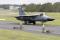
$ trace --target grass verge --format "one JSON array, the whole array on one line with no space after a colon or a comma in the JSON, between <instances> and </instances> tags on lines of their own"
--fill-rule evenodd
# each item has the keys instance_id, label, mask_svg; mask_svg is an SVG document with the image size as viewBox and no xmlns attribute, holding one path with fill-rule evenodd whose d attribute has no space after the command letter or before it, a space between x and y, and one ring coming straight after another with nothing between
<instances>
[{"instance_id":1,"label":"grass verge","mask_svg":"<svg viewBox=\"0 0 60 40\"><path fill-rule=\"evenodd\" d=\"M43 35L31 33L26 32L22 31L15 31L11 30L13 31L9 30L0 30L0 40L60 40L60 37L58 36L53 36L47 35Z\"/></svg>"}]
</instances>

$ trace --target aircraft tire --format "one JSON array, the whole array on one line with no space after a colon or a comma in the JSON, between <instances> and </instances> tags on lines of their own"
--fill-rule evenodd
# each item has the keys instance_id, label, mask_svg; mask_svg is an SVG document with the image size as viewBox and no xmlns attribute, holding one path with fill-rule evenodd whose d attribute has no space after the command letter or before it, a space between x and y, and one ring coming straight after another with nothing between
<instances>
[{"instance_id":1,"label":"aircraft tire","mask_svg":"<svg viewBox=\"0 0 60 40\"><path fill-rule=\"evenodd\" d=\"M33 25L37 24L35 23L37 22L33 21Z\"/></svg>"},{"instance_id":2,"label":"aircraft tire","mask_svg":"<svg viewBox=\"0 0 60 40\"><path fill-rule=\"evenodd\" d=\"M25 21L24 24L27 24L27 21Z\"/></svg>"}]
</instances>

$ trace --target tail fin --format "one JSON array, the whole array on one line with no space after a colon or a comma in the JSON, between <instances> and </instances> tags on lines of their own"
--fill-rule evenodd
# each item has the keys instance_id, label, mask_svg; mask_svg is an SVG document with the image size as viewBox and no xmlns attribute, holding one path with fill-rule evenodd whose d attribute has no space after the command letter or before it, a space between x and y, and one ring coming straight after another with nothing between
<instances>
[{"instance_id":1,"label":"tail fin","mask_svg":"<svg viewBox=\"0 0 60 40\"><path fill-rule=\"evenodd\" d=\"M22 6L20 6L19 9L19 16L21 16L25 15L24 10Z\"/></svg>"}]
</instances>

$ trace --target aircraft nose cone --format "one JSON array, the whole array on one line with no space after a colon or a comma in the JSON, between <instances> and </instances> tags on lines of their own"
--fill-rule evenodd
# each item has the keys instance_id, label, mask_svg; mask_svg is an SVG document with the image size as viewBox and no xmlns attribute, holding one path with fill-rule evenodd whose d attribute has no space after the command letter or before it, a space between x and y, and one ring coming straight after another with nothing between
<instances>
[{"instance_id":1,"label":"aircraft nose cone","mask_svg":"<svg viewBox=\"0 0 60 40\"><path fill-rule=\"evenodd\" d=\"M56 19L52 19L50 18L46 20L51 21L55 20Z\"/></svg>"}]
</instances>

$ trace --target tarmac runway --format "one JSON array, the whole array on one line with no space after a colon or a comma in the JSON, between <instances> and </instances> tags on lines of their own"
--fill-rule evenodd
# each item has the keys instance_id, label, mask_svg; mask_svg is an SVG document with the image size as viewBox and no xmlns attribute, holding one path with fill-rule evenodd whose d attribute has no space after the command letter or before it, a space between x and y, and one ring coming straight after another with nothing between
<instances>
[{"instance_id":1,"label":"tarmac runway","mask_svg":"<svg viewBox=\"0 0 60 40\"><path fill-rule=\"evenodd\" d=\"M23 25L19 25L13 22L4 21L0 21L0 29L13 30L20 30L20 27L22 26L22 30L24 31L36 33L41 33L42 31L42 26L32 25ZM60 26L45 26L46 31L47 30L50 30L51 33L49 34L55 34L60 35ZM15 27L15 28L14 29L14 27Z\"/></svg>"}]
</instances>

